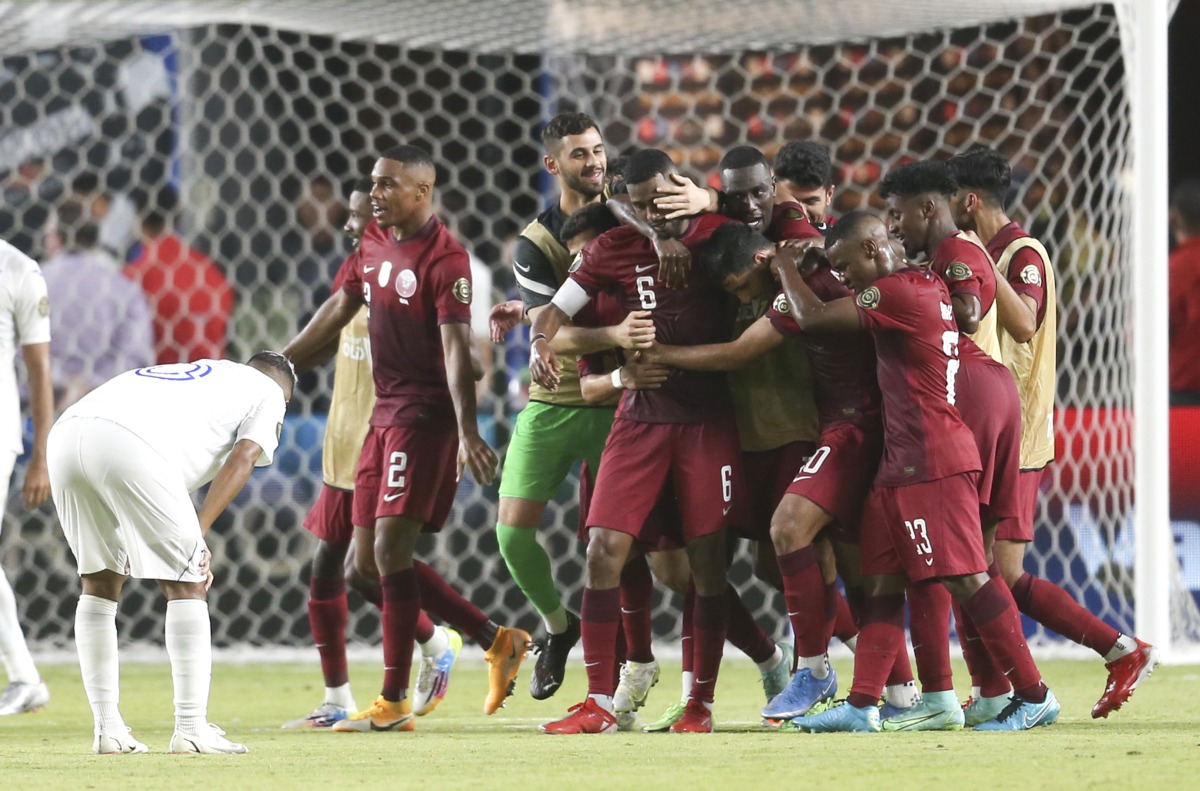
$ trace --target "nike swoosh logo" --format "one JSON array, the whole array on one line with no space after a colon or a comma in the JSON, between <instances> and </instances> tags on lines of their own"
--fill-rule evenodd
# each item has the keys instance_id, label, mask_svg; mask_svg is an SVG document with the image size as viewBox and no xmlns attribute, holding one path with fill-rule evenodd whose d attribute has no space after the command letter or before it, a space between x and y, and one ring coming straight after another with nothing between
<instances>
[{"instance_id":1,"label":"nike swoosh logo","mask_svg":"<svg viewBox=\"0 0 1200 791\"><path fill-rule=\"evenodd\" d=\"M656 267L655 263L650 265L640 266L635 267L635 272L640 273L647 271Z\"/></svg>"},{"instance_id":2,"label":"nike swoosh logo","mask_svg":"<svg viewBox=\"0 0 1200 791\"><path fill-rule=\"evenodd\" d=\"M600 662L590 662L592 663L585 662L585 668L598 666L602 663Z\"/></svg>"},{"instance_id":3,"label":"nike swoosh logo","mask_svg":"<svg viewBox=\"0 0 1200 791\"><path fill-rule=\"evenodd\" d=\"M809 475L802 475L796 476L793 480L793 482L797 482L809 479L813 476Z\"/></svg>"},{"instance_id":4,"label":"nike swoosh logo","mask_svg":"<svg viewBox=\"0 0 1200 791\"><path fill-rule=\"evenodd\" d=\"M731 506L725 506L722 511L723 515L728 515L729 511L731 510Z\"/></svg>"},{"instance_id":5,"label":"nike swoosh logo","mask_svg":"<svg viewBox=\"0 0 1200 791\"><path fill-rule=\"evenodd\" d=\"M796 617L804 613L799 612L793 612L789 611L787 614L789 618Z\"/></svg>"},{"instance_id":6,"label":"nike swoosh logo","mask_svg":"<svg viewBox=\"0 0 1200 791\"><path fill-rule=\"evenodd\" d=\"M925 562L927 566L932 566L934 561L933 558L926 558Z\"/></svg>"},{"instance_id":7,"label":"nike swoosh logo","mask_svg":"<svg viewBox=\"0 0 1200 791\"><path fill-rule=\"evenodd\" d=\"M383 497L384 502L391 502L397 499L405 494L404 492L399 492L401 493L390 494Z\"/></svg>"},{"instance_id":8,"label":"nike swoosh logo","mask_svg":"<svg viewBox=\"0 0 1200 791\"><path fill-rule=\"evenodd\" d=\"M531 271L531 266L523 266L518 262L514 261L514 267L520 271L527 273Z\"/></svg>"},{"instance_id":9,"label":"nike swoosh logo","mask_svg":"<svg viewBox=\"0 0 1200 791\"><path fill-rule=\"evenodd\" d=\"M364 267L363 271L365 275L366 274L375 271L376 267L372 266L370 267Z\"/></svg>"},{"instance_id":10,"label":"nike swoosh logo","mask_svg":"<svg viewBox=\"0 0 1200 791\"><path fill-rule=\"evenodd\" d=\"M621 609L622 614L630 615L642 612L644 608L640 608L631 610L623 607Z\"/></svg>"}]
</instances>

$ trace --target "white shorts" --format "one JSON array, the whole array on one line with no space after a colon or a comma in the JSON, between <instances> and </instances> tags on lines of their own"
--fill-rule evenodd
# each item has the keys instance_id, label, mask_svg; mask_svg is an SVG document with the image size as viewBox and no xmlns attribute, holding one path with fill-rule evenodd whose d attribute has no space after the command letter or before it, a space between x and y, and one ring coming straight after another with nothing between
<instances>
[{"instance_id":1,"label":"white shorts","mask_svg":"<svg viewBox=\"0 0 1200 791\"><path fill-rule=\"evenodd\" d=\"M200 556L205 547L194 506L181 473L148 443L116 423L101 418L77 417L56 423L49 434L47 456L54 501L63 530L81 575L106 569L134 578L202 583L206 578L199 573Z\"/></svg>"}]
</instances>

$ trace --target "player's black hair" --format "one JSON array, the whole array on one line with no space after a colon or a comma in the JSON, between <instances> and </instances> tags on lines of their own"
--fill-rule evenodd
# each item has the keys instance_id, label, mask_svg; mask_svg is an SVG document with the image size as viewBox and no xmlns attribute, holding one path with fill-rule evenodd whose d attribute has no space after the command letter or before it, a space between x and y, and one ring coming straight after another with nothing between
<instances>
[{"instance_id":1,"label":"player's black hair","mask_svg":"<svg viewBox=\"0 0 1200 791\"><path fill-rule=\"evenodd\" d=\"M981 195L989 203L997 207L1003 208L1011 186L1011 167L1003 155L985 147L980 146L954 156L948 160L947 164L958 185Z\"/></svg>"},{"instance_id":2,"label":"player's black hair","mask_svg":"<svg viewBox=\"0 0 1200 791\"><path fill-rule=\"evenodd\" d=\"M957 191L958 185L948 165L944 162L930 160L907 164L894 169L880 182L879 195L885 199L891 196L908 197L931 193L940 194L949 198Z\"/></svg>"},{"instance_id":3,"label":"player's black hair","mask_svg":"<svg viewBox=\"0 0 1200 791\"><path fill-rule=\"evenodd\" d=\"M718 164L718 168L722 171L746 168L761 164L770 172L770 165L768 159L758 148L748 145L738 145L726 152Z\"/></svg>"},{"instance_id":4,"label":"player's black hair","mask_svg":"<svg viewBox=\"0 0 1200 791\"><path fill-rule=\"evenodd\" d=\"M541 136L546 153L552 156L559 150L562 139L568 136L579 135L592 128L596 129L599 134L601 131L596 121L585 113L578 112L574 113L561 113L553 117L542 130Z\"/></svg>"},{"instance_id":5,"label":"player's black hair","mask_svg":"<svg viewBox=\"0 0 1200 791\"><path fill-rule=\"evenodd\" d=\"M584 233L590 233L595 237L621 225L612 212L604 203L589 203L569 216L562 226L559 236L564 242Z\"/></svg>"},{"instance_id":6,"label":"player's black hair","mask_svg":"<svg viewBox=\"0 0 1200 791\"><path fill-rule=\"evenodd\" d=\"M1179 183L1171 193L1170 207L1175 213L1187 233L1200 235L1200 179L1190 178Z\"/></svg>"},{"instance_id":7,"label":"player's black hair","mask_svg":"<svg viewBox=\"0 0 1200 791\"><path fill-rule=\"evenodd\" d=\"M373 188L373 180L368 176L363 176L352 180L345 185L344 190L344 197L348 200L350 196L353 192L361 192L369 195Z\"/></svg>"},{"instance_id":8,"label":"player's black hair","mask_svg":"<svg viewBox=\"0 0 1200 791\"><path fill-rule=\"evenodd\" d=\"M884 225L882 220L878 216L871 212L863 210L856 210L848 213L831 226L825 235L825 247L828 249L850 237L863 232L864 228L873 225Z\"/></svg>"},{"instance_id":9,"label":"player's black hair","mask_svg":"<svg viewBox=\"0 0 1200 791\"><path fill-rule=\"evenodd\" d=\"M755 253L774 248L774 244L759 232L740 222L728 222L719 226L713 233L701 252L697 263L700 270L716 283L723 283L728 276L739 274L753 265Z\"/></svg>"},{"instance_id":10,"label":"player's black hair","mask_svg":"<svg viewBox=\"0 0 1200 791\"><path fill-rule=\"evenodd\" d=\"M780 179L785 179L804 189L828 188L832 186L833 169L829 149L825 146L811 141L794 141L785 144L776 154L774 169L775 176Z\"/></svg>"},{"instance_id":11,"label":"player's black hair","mask_svg":"<svg viewBox=\"0 0 1200 791\"><path fill-rule=\"evenodd\" d=\"M425 166L431 169L437 169L432 157L426 150L414 145L403 144L387 149L381 154L382 158L412 166Z\"/></svg>"},{"instance_id":12,"label":"player's black hair","mask_svg":"<svg viewBox=\"0 0 1200 791\"><path fill-rule=\"evenodd\" d=\"M610 195L614 195L627 194L626 184L624 176L624 171L629 159L628 155L622 155L608 161L606 171L606 178L608 182Z\"/></svg>"},{"instance_id":13,"label":"player's black hair","mask_svg":"<svg viewBox=\"0 0 1200 791\"><path fill-rule=\"evenodd\" d=\"M669 155L658 149L642 149L630 155L623 172L625 184L638 184L650 180L659 175L665 176L677 172L676 167Z\"/></svg>"},{"instance_id":14,"label":"player's black hair","mask_svg":"<svg viewBox=\"0 0 1200 791\"><path fill-rule=\"evenodd\" d=\"M295 368L290 359L278 352L267 350L263 350L253 355L246 364L262 369L278 373L280 377L291 381L294 389L298 380Z\"/></svg>"}]
</instances>

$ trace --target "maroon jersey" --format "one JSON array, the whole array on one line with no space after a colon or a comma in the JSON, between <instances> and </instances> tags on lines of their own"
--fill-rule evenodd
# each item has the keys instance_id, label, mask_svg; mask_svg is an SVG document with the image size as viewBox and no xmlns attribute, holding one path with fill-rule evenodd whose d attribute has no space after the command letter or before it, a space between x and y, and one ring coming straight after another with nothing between
<instances>
[{"instance_id":1,"label":"maroon jersey","mask_svg":"<svg viewBox=\"0 0 1200 791\"><path fill-rule=\"evenodd\" d=\"M804 345L808 355L814 383L814 392L822 431L835 424L845 422L863 425L879 420L881 398L877 381L875 351L871 337L865 333L846 334L808 333L801 331L792 314L786 295L780 292L766 315L775 329L786 337L798 338ZM803 278L816 296L825 302L853 296L853 292L837 278L826 263Z\"/></svg>"},{"instance_id":2,"label":"maroon jersey","mask_svg":"<svg viewBox=\"0 0 1200 791\"><path fill-rule=\"evenodd\" d=\"M1009 264L1007 275L1008 282L1016 293L1029 296L1036 302L1036 326L1040 327L1045 316L1046 278L1045 262L1035 249L1026 247L1016 252ZM989 242L986 247L993 260L999 261L1006 248L1017 239L1031 237L1017 222L1013 221L1001 228Z\"/></svg>"},{"instance_id":3,"label":"maroon jersey","mask_svg":"<svg viewBox=\"0 0 1200 791\"><path fill-rule=\"evenodd\" d=\"M365 230L358 250L347 261L342 291L368 305L368 328L377 401L369 423L379 427L408 426L452 422L454 418L445 369L440 324L470 322L471 280L468 254L442 222L433 216L417 235L400 242L372 221Z\"/></svg>"},{"instance_id":4,"label":"maroon jersey","mask_svg":"<svg viewBox=\"0 0 1200 791\"><path fill-rule=\"evenodd\" d=\"M996 297L996 284L993 264L984 248L961 232L946 237L938 246L928 267L945 282L951 296L972 295L979 300L981 317L991 309Z\"/></svg>"},{"instance_id":5,"label":"maroon jersey","mask_svg":"<svg viewBox=\"0 0 1200 791\"><path fill-rule=\"evenodd\" d=\"M943 478L963 472L981 470L980 459L973 437L955 407L955 378L959 366L958 351L959 338L947 289L940 279L928 270L904 269L884 277L858 295L856 301L860 322L873 335L876 349L878 378L883 397L885 454L876 480L876 486L894 487Z\"/></svg>"},{"instance_id":6,"label":"maroon jersey","mask_svg":"<svg viewBox=\"0 0 1200 791\"><path fill-rule=\"evenodd\" d=\"M771 221L763 234L770 240L776 242L788 239L819 238L823 235L809 220L804 209L800 204L789 201L776 203L773 210Z\"/></svg>"},{"instance_id":7,"label":"maroon jersey","mask_svg":"<svg viewBox=\"0 0 1200 791\"><path fill-rule=\"evenodd\" d=\"M657 281L658 259L650 240L633 228L621 227L605 233L585 247L570 278L594 297L601 291L616 293L626 311L649 310L656 326L656 338L660 343L683 346L727 342L731 336L733 315L729 295L698 273L693 272L685 289L669 289ZM730 414L731 401L724 374L673 370L659 390L624 391L616 416L645 423L699 423ZM705 214L693 219L680 240L690 250L694 260L716 227L732 220L716 215Z\"/></svg>"}]
</instances>

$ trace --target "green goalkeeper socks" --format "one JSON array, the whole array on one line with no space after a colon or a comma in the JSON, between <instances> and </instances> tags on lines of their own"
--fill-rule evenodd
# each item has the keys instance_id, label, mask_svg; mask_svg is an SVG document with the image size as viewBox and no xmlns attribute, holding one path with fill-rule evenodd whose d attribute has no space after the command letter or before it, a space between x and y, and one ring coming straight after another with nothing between
<instances>
[{"instance_id":1,"label":"green goalkeeper socks","mask_svg":"<svg viewBox=\"0 0 1200 791\"><path fill-rule=\"evenodd\" d=\"M528 599L548 623L557 614L565 621L565 615L552 573L549 557L537 539L536 529L515 527L497 523L497 536L500 550L511 575Z\"/></svg>"}]
</instances>

